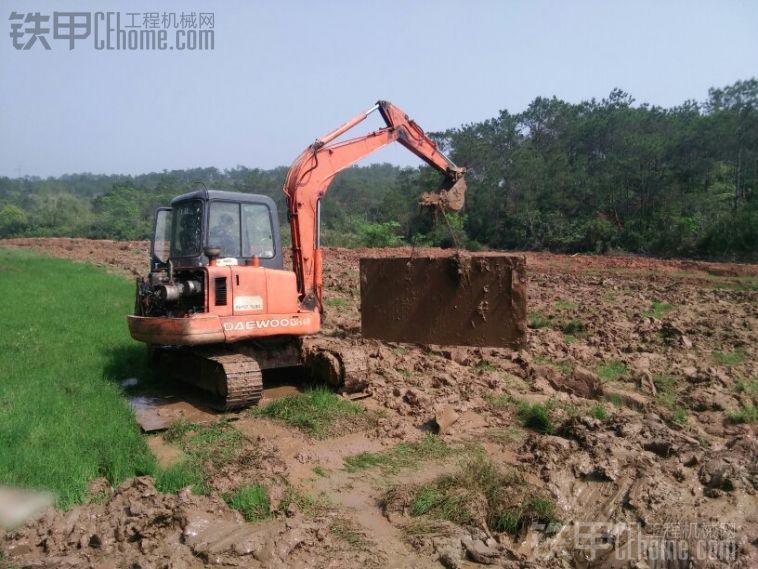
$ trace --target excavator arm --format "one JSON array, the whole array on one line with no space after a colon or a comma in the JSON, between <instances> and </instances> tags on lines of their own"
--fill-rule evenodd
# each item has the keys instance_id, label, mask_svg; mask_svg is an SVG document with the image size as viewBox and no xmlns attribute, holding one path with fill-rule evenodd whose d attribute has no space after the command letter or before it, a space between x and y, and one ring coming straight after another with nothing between
<instances>
[{"instance_id":1,"label":"excavator arm","mask_svg":"<svg viewBox=\"0 0 758 569\"><path fill-rule=\"evenodd\" d=\"M320 201L325 195L336 174L378 149L393 142L398 142L445 175L445 182L439 192L423 194L420 204L456 211L463 207L466 187L463 177L465 170L458 167L444 155L418 125L399 109L388 101L378 101L375 105L314 142L294 161L289 171L283 188L287 199L292 238L293 267L296 274L301 304L306 308L322 308L322 256L319 231L320 221ZM387 126L363 136L339 142L333 141L363 121L375 110L379 111Z\"/></svg>"}]
</instances>

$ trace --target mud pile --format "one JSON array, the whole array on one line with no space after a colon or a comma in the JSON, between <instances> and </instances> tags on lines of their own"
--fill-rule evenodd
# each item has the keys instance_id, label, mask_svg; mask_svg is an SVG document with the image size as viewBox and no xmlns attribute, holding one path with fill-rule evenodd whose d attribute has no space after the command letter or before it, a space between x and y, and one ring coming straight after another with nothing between
<instances>
[{"instance_id":1,"label":"mud pile","mask_svg":"<svg viewBox=\"0 0 758 569\"><path fill-rule=\"evenodd\" d=\"M193 495L187 490L174 495L158 494L151 478L143 477L126 481L112 492L106 490L97 495L101 502L75 508L68 512L49 510L37 523L8 534L4 540L4 551L15 567L171 567L234 566L255 567L310 566L314 548L330 551L330 562L359 563L354 555L340 555L340 547L328 531L324 530L323 520L287 517L253 525L247 523L220 498Z\"/></svg>"},{"instance_id":2,"label":"mud pile","mask_svg":"<svg viewBox=\"0 0 758 569\"><path fill-rule=\"evenodd\" d=\"M233 426L268 449L256 465L235 464L233 475L224 469L211 473L210 486L221 492L262 480L262 473L276 472L280 490L287 482L328 500L331 510L317 515L277 513L277 519L249 527L218 498L156 495L145 480L131 481L104 502L77 507L68 513L49 513L40 521L0 540L9 562L16 566L75 563L94 566L100 558L157 566L222 562L253 567L266 565L463 567L474 561L509 567L758 567L758 483L755 409L758 404L758 266L620 257L569 256L527 253L529 344L524 350L385 342L360 336L360 257L449 256L449 251L397 249L351 250L329 249L324 258L325 306L324 334L311 340L346 344L366 357L369 372L362 404L382 418L359 432L337 433L336 438L314 439L291 427L252 416L240 416ZM517 536L405 513L386 515L382 500L389 484L417 487L457 469L460 456L476 446L500 467L517 469L529 484L549 494L562 525L556 529L530 527ZM12 240L11 245L38 248L49 254L111 265L114 259L127 272L146 265L146 244L53 240ZM439 422L445 423L439 439L459 454L394 473L377 466L355 471L346 468L345 458L383 452L422 439ZM219 525L228 523L236 544L251 544L249 553L230 543L212 551L186 534L193 511ZM676 560L639 556L658 547L677 553ZM536 422L523 413L538 408L547 415ZM331 531L336 515L351 523ZM131 514L130 502L153 514ZM303 537L296 546L287 541L289 533ZM287 555L276 553L279 541ZM636 555L618 558L627 549Z\"/></svg>"}]
</instances>

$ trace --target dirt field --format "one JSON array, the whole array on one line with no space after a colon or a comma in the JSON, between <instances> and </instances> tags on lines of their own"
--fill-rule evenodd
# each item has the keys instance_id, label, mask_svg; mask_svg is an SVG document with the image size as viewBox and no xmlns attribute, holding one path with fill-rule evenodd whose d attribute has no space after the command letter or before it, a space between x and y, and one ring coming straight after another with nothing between
<instances>
[{"instance_id":1,"label":"dirt field","mask_svg":"<svg viewBox=\"0 0 758 569\"><path fill-rule=\"evenodd\" d=\"M51 511L34 524L0 537L0 546L11 566L174 567L221 565L256 567L463 567L483 563L507 567L758 567L758 451L756 406L758 402L758 265L527 253L529 348L523 351L387 344L360 338L358 258L410 254L410 250L327 250L325 257L326 335L347 339L371 353L370 397L360 401L378 418L357 428L349 426L333 437L315 438L269 419L242 412L232 424L246 442L241 455L213 470L211 496L158 495L150 478L130 480L118 488L93 487L93 502L64 513ZM49 255L90 262L133 275L146 270L146 244L74 239L14 239L0 242L0 247L31 247ZM266 483L273 506L285 503L269 521L248 525L216 495L245 481ZM489 514L495 503L520 503L516 526ZM427 435L436 419L444 427L433 445ZM423 491L435 496L427 510L420 509ZM488 459L502 474L479 468ZM660 562L661 548L678 558ZM152 438L151 448L169 444ZM485 473L498 487L484 485ZM447 254L427 249L414 254Z\"/></svg>"}]
</instances>

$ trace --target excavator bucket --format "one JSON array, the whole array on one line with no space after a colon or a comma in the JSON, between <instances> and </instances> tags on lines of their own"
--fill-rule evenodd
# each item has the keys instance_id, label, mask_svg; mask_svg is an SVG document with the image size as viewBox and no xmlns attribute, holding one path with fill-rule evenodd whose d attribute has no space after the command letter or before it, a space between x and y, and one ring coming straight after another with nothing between
<instances>
[{"instance_id":1,"label":"excavator bucket","mask_svg":"<svg viewBox=\"0 0 758 569\"><path fill-rule=\"evenodd\" d=\"M421 195L419 204L425 207L437 207L445 211L458 211L462 209L465 203L465 194L467 187L464 177L460 176L457 180L449 180L441 189L436 192L427 192Z\"/></svg>"},{"instance_id":2,"label":"excavator bucket","mask_svg":"<svg viewBox=\"0 0 758 569\"><path fill-rule=\"evenodd\" d=\"M361 324L363 337L383 340L426 344L522 348L527 342L525 257L492 253L481 254L459 254L443 257L364 258L360 260L361 306Z\"/></svg>"}]
</instances>

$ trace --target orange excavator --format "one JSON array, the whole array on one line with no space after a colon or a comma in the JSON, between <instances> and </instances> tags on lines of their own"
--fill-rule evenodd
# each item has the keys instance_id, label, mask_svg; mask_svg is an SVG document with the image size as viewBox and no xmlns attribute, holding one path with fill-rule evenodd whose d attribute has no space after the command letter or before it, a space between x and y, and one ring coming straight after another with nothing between
<instances>
[{"instance_id":1,"label":"orange excavator","mask_svg":"<svg viewBox=\"0 0 758 569\"><path fill-rule=\"evenodd\" d=\"M157 209L151 246L150 274L137 280L135 313L127 318L132 338L147 344L151 355L168 374L208 391L211 405L222 410L234 410L258 403L262 395L263 370L304 365L312 374L339 386L365 386L366 358L352 350L344 350L335 339L305 343L302 339L321 330L323 253L320 242L321 201L336 174L381 147L398 142L445 175L440 191L423 195L420 204L452 212L463 208L465 190L464 169L453 164L415 122L388 101L378 101L375 105L314 142L293 162L284 185L292 238L292 270L285 270L276 204L267 196L202 189L173 198L170 207ZM342 141L335 140L378 110L387 126L362 136Z\"/></svg>"}]
</instances>

